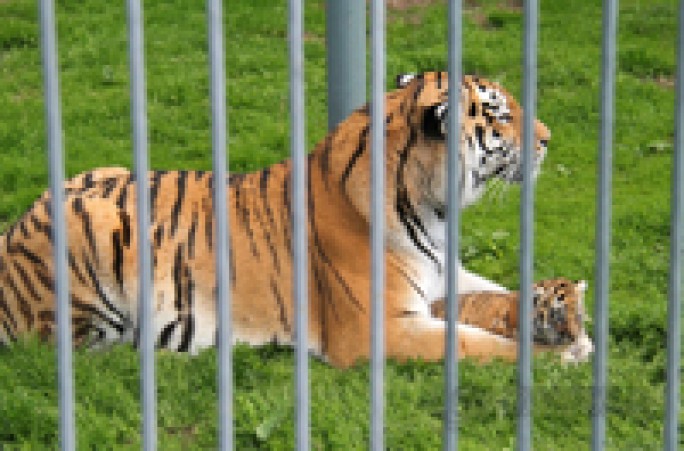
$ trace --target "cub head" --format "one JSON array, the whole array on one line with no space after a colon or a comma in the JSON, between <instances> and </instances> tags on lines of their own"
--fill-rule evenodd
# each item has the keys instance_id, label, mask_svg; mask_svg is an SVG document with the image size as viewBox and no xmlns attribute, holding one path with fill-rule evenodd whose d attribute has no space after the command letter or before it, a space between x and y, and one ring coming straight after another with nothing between
<instances>
[{"instance_id":1,"label":"cub head","mask_svg":"<svg viewBox=\"0 0 684 451\"><path fill-rule=\"evenodd\" d=\"M473 76L465 76L462 82L460 103L461 121L460 151L461 155L461 206L472 204L483 194L486 182L492 179L500 179L510 183L522 182L522 129L523 111L514 97L497 83ZM416 75L399 75L396 80L398 90L413 99L411 125L419 130L418 144L431 155L423 155L422 168L429 168L431 161L434 169L441 167L442 171L431 184L436 190L433 201L438 204L445 201L446 157L447 118L452 109L448 102L448 76L446 72L429 72ZM545 156L550 135L548 128L542 122L535 120L535 154L533 172L535 178Z\"/></svg>"},{"instance_id":2,"label":"cub head","mask_svg":"<svg viewBox=\"0 0 684 451\"><path fill-rule=\"evenodd\" d=\"M553 346L561 346L576 343L584 333L584 323L586 319L584 308L584 296L587 285L585 281L573 281L563 278L539 281L534 285L533 296L534 313L533 324L533 336L535 343Z\"/></svg>"}]
</instances>

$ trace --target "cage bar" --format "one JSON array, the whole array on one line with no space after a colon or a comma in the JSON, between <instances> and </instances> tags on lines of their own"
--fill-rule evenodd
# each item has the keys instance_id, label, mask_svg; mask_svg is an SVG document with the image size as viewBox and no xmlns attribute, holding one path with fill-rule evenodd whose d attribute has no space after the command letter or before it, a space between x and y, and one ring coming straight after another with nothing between
<instances>
[{"instance_id":1,"label":"cage bar","mask_svg":"<svg viewBox=\"0 0 684 451\"><path fill-rule=\"evenodd\" d=\"M149 236L150 218L148 171L148 151L146 99L144 68L143 18L140 0L127 0L128 20L132 135L135 168L134 175L137 186L136 197L137 218L139 291L138 295L139 315L139 337L138 344L140 349L141 369L142 433L143 447L146 451L155 450L157 442L156 431L156 401L153 308L151 300L152 288L151 255L151 245Z\"/></svg>"},{"instance_id":2,"label":"cage bar","mask_svg":"<svg viewBox=\"0 0 684 451\"><path fill-rule=\"evenodd\" d=\"M667 315L668 319L666 383L665 392L664 447L665 451L674 451L678 449L679 419L681 380L681 301L682 279L682 264L684 217L684 159L684 139L682 133L684 126L684 118L682 103L684 99L684 71L682 65L684 58L684 0L679 3L678 35L677 48L677 68L675 114L675 129L673 161L671 209L671 230L668 305Z\"/></svg>"},{"instance_id":3,"label":"cage bar","mask_svg":"<svg viewBox=\"0 0 684 451\"><path fill-rule=\"evenodd\" d=\"M449 113L447 117L447 141L448 149L447 172L447 253L446 269L447 277L446 321L445 366L445 408L443 446L443 450L455 450L458 446L458 354L457 338L458 304L458 261L459 247L460 179L459 172L461 125L461 103L460 99L462 74L462 0L450 0L448 6L448 53Z\"/></svg>"},{"instance_id":4,"label":"cage bar","mask_svg":"<svg viewBox=\"0 0 684 451\"><path fill-rule=\"evenodd\" d=\"M385 80L385 4L382 0L372 0L371 5L371 127L371 197L370 201L371 221L371 290L370 297L372 305L370 330L371 342L371 401L370 448L375 451L384 450L384 298L385 269L384 264L384 209L385 173L385 107L384 102Z\"/></svg>"},{"instance_id":5,"label":"cage bar","mask_svg":"<svg viewBox=\"0 0 684 451\"><path fill-rule=\"evenodd\" d=\"M227 123L224 43L222 0L207 0L208 36L212 132L213 205L215 218L216 254L216 295L218 364L217 379L218 389L219 449L226 451L233 449L233 405L232 357L231 298L229 256L228 184L227 171L228 164L226 127Z\"/></svg>"},{"instance_id":6,"label":"cage bar","mask_svg":"<svg viewBox=\"0 0 684 451\"><path fill-rule=\"evenodd\" d=\"M592 449L596 451L605 449L606 400L607 396L607 351L609 287L610 229L611 219L612 149L614 114L615 68L616 50L617 0L605 0L603 4L603 25L601 92L601 112L597 198L596 251L596 261L594 323L595 354L593 364Z\"/></svg>"},{"instance_id":7,"label":"cage bar","mask_svg":"<svg viewBox=\"0 0 684 451\"><path fill-rule=\"evenodd\" d=\"M328 129L332 130L356 109L366 103L366 2L362 0L326 0L326 39L328 114Z\"/></svg>"},{"instance_id":8,"label":"cage bar","mask_svg":"<svg viewBox=\"0 0 684 451\"><path fill-rule=\"evenodd\" d=\"M303 28L303 0L289 0L289 49L290 103L290 122L292 165L292 200L294 279L293 292L295 305L296 365L295 373L296 417L296 446L298 450L308 450L310 437L309 424L308 335L308 274L306 209L305 200L307 182L305 140L304 73Z\"/></svg>"},{"instance_id":9,"label":"cage bar","mask_svg":"<svg viewBox=\"0 0 684 451\"><path fill-rule=\"evenodd\" d=\"M45 96L45 109L46 119L51 205L53 253L54 262L57 333L57 353L59 404L59 428L60 446L62 450L75 450L74 392L73 385L72 344L69 287L69 281L67 269L67 243L66 224L64 212L64 166L59 84L57 42L54 4L53 0L41 0L39 4L41 37L41 47Z\"/></svg>"},{"instance_id":10,"label":"cage bar","mask_svg":"<svg viewBox=\"0 0 684 451\"><path fill-rule=\"evenodd\" d=\"M522 451L531 449L532 409L531 397L532 383L532 334L531 323L534 241L534 191L533 168L536 151L535 127L536 105L537 62L538 0L526 0L524 4L523 69L524 70L522 104L524 109L523 122L522 172L523 178L521 196L521 216L520 220L521 234L519 319L518 402L517 448Z\"/></svg>"}]
</instances>

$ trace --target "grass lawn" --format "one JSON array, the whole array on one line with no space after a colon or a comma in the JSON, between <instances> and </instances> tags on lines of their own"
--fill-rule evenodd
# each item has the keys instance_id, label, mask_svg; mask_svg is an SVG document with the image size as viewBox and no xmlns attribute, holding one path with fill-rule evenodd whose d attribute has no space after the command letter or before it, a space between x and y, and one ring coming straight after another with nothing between
<instances>
[{"instance_id":1,"label":"grass lawn","mask_svg":"<svg viewBox=\"0 0 684 451\"><path fill-rule=\"evenodd\" d=\"M608 448L618 450L660 448L662 427L669 228L670 168L672 155L676 21L675 0L624 0L620 2L614 166L608 409ZM538 115L554 133L537 187L535 219L535 279L557 276L588 279L590 312L593 305L595 194L600 85L601 5L595 0L542 1L539 32ZM99 165L131 165L127 51L125 10L121 2L81 1L57 2L63 119L68 176ZM206 31L203 2L182 0L173 3L146 2L145 28L151 168L210 169L211 162ZM286 1L244 0L225 4L231 171L253 170L280 160L288 155L287 8ZM0 230L16 219L48 185L37 10L35 0L9 0L0 4ZM139 449L138 357L129 346L102 353L77 351L75 361L78 443L81 448ZM51 347L31 341L0 353L0 449L40 449L57 447L57 403L55 353ZM235 349L235 448L291 449L293 442L293 353L285 348ZM160 449L210 449L216 446L216 353L208 350L196 358L158 352L157 370ZM535 449L586 449L591 435L591 364L565 368L549 357L534 359L533 437ZM516 429L516 366L497 362L482 366L466 361L460 365L460 449L513 449ZM435 449L440 446L443 397L442 364L390 363L386 375L386 444L390 449ZM368 365L340 372L311 360L311 431L313 449L363 449L368 445ZM465 14L464 70L498 80L519 96L521 83L521 11L507 0L470 0ZM469 267L511 288L518 288L518 189L512 187L502 198L492 196L463 214L462 256ZM423 6L388 11L388 82L397 73L446 68L445 1L419 1ZM310 147L326 133L325 12L323 0L306 3L306 76L307 136Z\"/></svg>"}]
</instances>

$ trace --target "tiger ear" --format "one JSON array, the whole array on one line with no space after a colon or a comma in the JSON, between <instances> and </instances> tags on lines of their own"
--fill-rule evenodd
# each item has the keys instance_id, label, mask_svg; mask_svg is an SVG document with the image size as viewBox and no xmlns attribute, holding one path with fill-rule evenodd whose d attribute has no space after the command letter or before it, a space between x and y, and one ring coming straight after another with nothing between
<instances>
[{"instance_id":1,"label":"tiger ear","mask_svg":"<svg viewBox=\"0 0 684 451\"><path fill-rule=\"evenodd\" d=\"M401 74L396 76L396 81L395 79L396 87L397 88L403 88L407 86L414 78L415 80L416 74L414 73L408 73L406 74Z\"/></svg>"}]
</instances>

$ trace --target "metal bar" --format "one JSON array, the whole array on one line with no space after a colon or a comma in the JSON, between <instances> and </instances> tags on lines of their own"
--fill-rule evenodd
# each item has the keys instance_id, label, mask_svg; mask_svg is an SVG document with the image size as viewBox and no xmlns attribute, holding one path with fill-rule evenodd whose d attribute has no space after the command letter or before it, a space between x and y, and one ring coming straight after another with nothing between
<instances>
[{"instance_id":1,"label":"metal bar","mask_svg":"<svg viewBox=\"0 0 684 451\"><path fill-rule=\"evenodd\" d=\"M669 451L674 451L678 449L678 431L680 400L681 338L682 253L684 249L683 241L684 217L684 196L682 192L684 188L684 115L682 103L684 99L684 69L682 65L684 61L684 0L680 0L679 9L677 56L677 71L675 113L675 130L673 164L672 181L671 216L670 269L669 277L668 304L667 369L665 395L664 450Z\"/></svg>"},{"instance_id":2,"label":"metal bar","mask_svg":"<svg viewBox=\"0 0 684 451\"><path fill-rule=\"evenodd\" d=\"M616 48L617 10L617 0L605 0L603 4L603 26L601 98L601 121L599 149L600 153L599 160L597 194L596 259L594 325L595 353L593 371L593 404L592 449L596 451L605 448L606 401L607 393L607 348L608 326L609 277L612 169L612 148L614 113L615 72Z\"/></svg>"},{"instance_id":3,"label":"metal bar","mask_svg":"<svg viewBox=\"0 0 684 451\"><path fill-rule=\"evenodd\" d=\"M448 149L447 172L447 305L446 313L447 327L445 349L445 406L443 450L455 450L458 446L458 362L457 329L456 325L458 317L458 260L459 248L460 170L459 166L460 154L460 139L462 59L462 0L450 0L448 8L448 51L449 113L447 117L447 141Z\"/></svg>"},{"instance_id":4,"label":"metal bar","mask_svg":"<svg viewBox=\"0 0 684 451\"><path fill-rule=\"evenodd\" d=\"M72 344L70 313L69 282L67 269L67 244L66 223L64 213L64 190L63 186L64 172L62 130L59 91L58 61L54 3L52 0L41 0L39 6L40 11L41 45L45 93L45 107L47 134L51 205L51 214L53 222L53 248L57 318L57 352L59 399L59 426L60 448L64 450L75 450L74 394L73 387Z\"/></svg>"},{"instance_id":5,"label":"metal bar","mask_svg":"<svg viewBox=\"0 0 684 451\"><path fill-rule=\"evenodd\" d=\"M213 204L216 228L216 296L218 363L218 384L219 449L226 451L234 449L233 436L233 404L231 313L230 295L229 240L227 169L228 164L226 148L227 134L226 129L227 121L224 43L222 0L207 0L208 35L212 129Z\"/></svg>"},{"instance_id":6,"label":"metal bar","mask_svg":"<svg viewBox=\"0 0 684 451\"><path fill-rule=\"evenodd\" d=\"M355 109L363 105L366 101L366 2L362 0L326 0L326 24L328 115L328 127L331 131Z\"/></svg>"},{"instance_id":7,"label":"metal bar","mask_svg":"<svg viewBox=\"0 0 684 451\"><path fill-rule=\"evenodd\" d=\"M371 89L372 93L371 106L371 197L370 201L371 221L371 289L370 298L372 303L371 314L371 401L370 448L375 451L384 450L384 288L385 279L384 256L384 210L385 174L385 107L384 103L385 81L385 5L383 0L372 0L371 5Z\"/></svg>"},{"instance_id":8,"label":"metal bar","mask_svg":"<svg viewBox=\"0 0 684 451\"><path fill-rule=\"evenodd\" d=\"M140 0L127 0L129 44L131 105L131 116L133 132L134 174L137 186L136 202L137 212L139 294L139 341L141 364L141 372L142 430L143 448L147 451L156 450L156 389L155 385L153 311L151 299L152 290L151 253L149 234L150 216L148 177L146 94L144 68L143 20Z\"/></svg>"},{"instance_id":9,"label":"metal bar","mask_svg":"<svg viewBox=\"0 0 684 451\"><path fill-rule=\"evenodd\" d=\"M293 292L295 302L296 366L295 378L296 410L296 445L298 450L308 450L310 438L309 425L308 336L308 283L307 230L305 197L307 184L305 138L304 79L303 24L303 0L290 0L289 4L290 114L292 165L292 195L294 275Z\"/></svg>"},{"instance_id":10,"label":"metal bar","mask_svg":"<svg viewBox=\"0 0 684 451\"><path fill-rule=\"evenodd\" d=\"M520 266L519 331L518 390L518 414L517 449L522 451L531 449L532 408L531 403L532 377L532 335L531 323L534 241L534 193L533 164L536 152L535 126L536 106L537 60L538 0L526 0L524 6L524 37L523 46L524 56L523 67L524 73L522 102L524 110L523 119L523 132L522 167L523 179L521 197L521 243Z\"/></svg>"}]
</instances>

